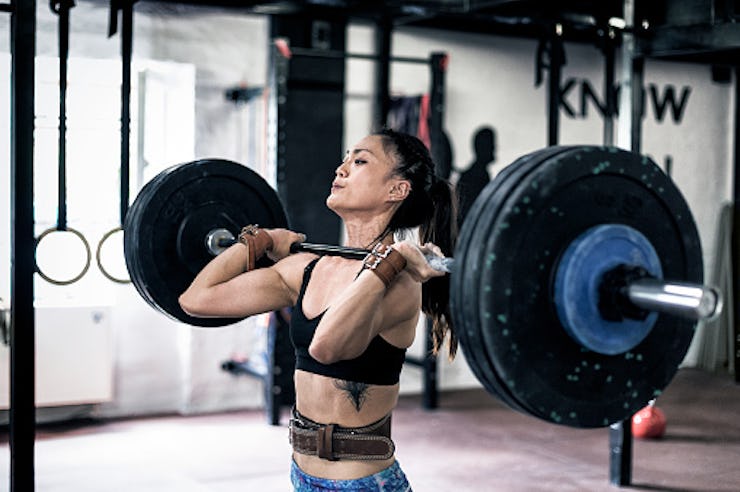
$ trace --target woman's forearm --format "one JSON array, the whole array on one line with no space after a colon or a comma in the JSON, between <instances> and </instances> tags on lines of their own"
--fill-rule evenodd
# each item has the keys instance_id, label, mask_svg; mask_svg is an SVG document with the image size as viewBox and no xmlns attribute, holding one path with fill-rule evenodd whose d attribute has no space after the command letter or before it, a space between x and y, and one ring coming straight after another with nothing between
<instances>
[{"instance_id":1,"label":"woman's forearm","mask_svg":"<svg viewBox=\"0 0 740 492\"><path fill-rule=\"evenodd\" d=\"M218 285L228 281L243 273L247 262L247 249L244 245L237 243L228 248L208 263L196 276L191 284L179 297L179 302L184 311L196 313L200 311L200 307L208 296L208 291Z\"/></svg>"},{"instance_id":2,"label":"woman's forearm","mask_svg":"<svg viewBox=\"0 0 740 492\"><path fill-rule=\"evenodd\" d=\"M384 319L382 302L386 293L386 288L382 281L371 272L366 270L361 273L358 277L342 295L328 307L321 320L313 338L309 351L314 358L324 364L357 357L366 349L372 338L380 332Z\"/></svg>"}]
</instances>

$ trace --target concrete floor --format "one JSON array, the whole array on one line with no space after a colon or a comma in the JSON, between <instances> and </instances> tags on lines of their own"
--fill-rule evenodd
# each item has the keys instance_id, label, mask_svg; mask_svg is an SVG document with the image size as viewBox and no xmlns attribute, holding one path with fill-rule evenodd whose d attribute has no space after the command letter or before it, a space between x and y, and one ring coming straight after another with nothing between
<instances>
[{"instance_id":1,"label":"concrete floor","mask_svg":"<svg viewBox=\"0 0 740 492\"><path fill-rule=\"evenodd\" d=\"M77 422L38 428L36 446L36 490L52 492L181 492L290 491L288 476L290 457L286 426L269 426L262 411L246 411L224 414L183 417L179 416L97 422ZM417 397L402 397L393 420L398 459L416 491L608 491L619 490L608 482L608 429L575 429L557 426L511 411L486 393L474 390L442 393L439 410L423 411ZM658 402L669 420L666 436L660 440L634 440L633 490L660 491L740 491L740 387L728 376L718 376L695 370L681 370ZM0 436L0 491L9 489L9 455L6 428Z\"/></svg>"}]
</instances>

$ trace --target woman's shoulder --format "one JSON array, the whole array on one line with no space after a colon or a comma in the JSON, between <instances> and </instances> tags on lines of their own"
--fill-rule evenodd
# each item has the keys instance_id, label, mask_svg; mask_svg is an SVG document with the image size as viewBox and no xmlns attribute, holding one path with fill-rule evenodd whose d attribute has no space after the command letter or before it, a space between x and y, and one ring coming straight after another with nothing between
<instances>
[{"instance_id":1,"label":"woman's shoulder","mask_svg":"<svg viewBox=\"0 0 740 492\"><path fill-rule=\"evenodd\" d=\"M275 269L288 287L297 294L300 289L306 267L319 257L311 253L295 253L287 256L276 263L271 268Z\"/></svg>"}]
</instances>

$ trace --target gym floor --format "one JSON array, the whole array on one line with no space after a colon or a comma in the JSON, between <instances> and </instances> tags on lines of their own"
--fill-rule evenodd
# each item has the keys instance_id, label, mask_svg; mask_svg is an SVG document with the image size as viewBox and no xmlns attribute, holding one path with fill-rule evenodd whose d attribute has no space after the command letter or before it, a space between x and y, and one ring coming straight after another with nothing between
<instances>
[{"instance_id":1,"label":"gym floor","mask_svg":"<svg viewBox=\"0 0 740 492\"><path fill-rule=\"evenodd\" d=\"M290 491L288 476L290 451L287 441L286 417L280 426L269 426L263 411L242 411L224 414L130 419L100 422L90 421L40 426L37 431L36 452L36 490L47 492L164 492ZM481 390L443 392L438 410L424 411L417 396L402 396L393 422L398 458L416 491L611 491L619 489L608 482L608 429L575 429L557 426L514 412ZM692 369L681 369L658 402L668 419L666 436L659 440L635 440L631 490L662 491L739 491L740 483L740 388L730 376L712 374ZM7 429L3 430L0 446L0 491L9 489L9 455Z\"/></svg>"}]
</instances>

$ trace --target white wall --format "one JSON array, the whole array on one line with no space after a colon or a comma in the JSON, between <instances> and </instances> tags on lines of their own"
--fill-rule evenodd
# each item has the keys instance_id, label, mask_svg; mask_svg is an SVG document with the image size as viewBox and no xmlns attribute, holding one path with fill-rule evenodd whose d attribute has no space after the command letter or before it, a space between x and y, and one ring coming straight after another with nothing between
<instances>
[{"instance_id":1,"label":"white wall","mask_svg":"<svg viewBox=\"0 0 740 492\"><path fill-rule=\"evenodd\" d=\"M116 285L100 279L101 297L109 301L115 337L115 400L97 409L104 416L173 412L195 412L259 406L262 402L262 386L251 378L231 376L220 370L220 363L236 352L254 356L264 344L263 319L258 317L228 328L210 329L191 328L171 321L145 304L131 286ZM402 28L393 35L393 55L425 56L434 51L445 51L451 56L447 77L445 127L452 141L456 169L465 170L474 157L470 138L478 127L491 124L498 132L498 152L492 175L521 154L546 146L546 87L534 87L535 41L409 28ZM256 87L265 84L268 18L202 12L173 18L137 13L135 20L134 58L180 63L194 67L195 101L193 157L223 157L259 167L264 163L245 163L243 125L245 112L223 99L224 89L243 83ZM712 83L707 66L649 61L646 67L646 83L692 87L683 120L678 125L669 118L658 124L650 109L645 121L643 148L661 164L666 154L674 156L674 176L692 208L701 232L707 270L712 266L717 213L722 202L730 199L732 86ZM107 9L81 2L72 10L71 56L119 60L119 37L107 39ZM347 61L347 98L345 115L345 141L349 146L370 128L373 63L366 61ZM601 55L594 47L569 45L564 78L586 79L601 97ZM561 118L561 143L601 143L602 123L592 107L587 118ZM429 73L424 66L393 64L390 82L394 93L415 94L428 91ZM39 4L38 55L56 56L56 19L45 4ZM440 360L442 388L478 386L461 356L453 365ZM358 23L349 29L348 50L352 52L373 52L373 28ZM420 389L420 370L406 366L402 376L403 392L414 392ZM0 240L3 267L0 271L0 297L9 292L8 245ZM0 18L0 51L8 52L8 15ZM8 202L0 202L2 231L9 231ZM72 304L88 301L69 289L60 294ZM0 137L0 152L8 155L7 127ZM420 336L410 353L421 354L423 342ZM577 106L578 97L575 92L568 95ZM0 196L10 196L6 189Z\"/></svg>"}]
</instances>

